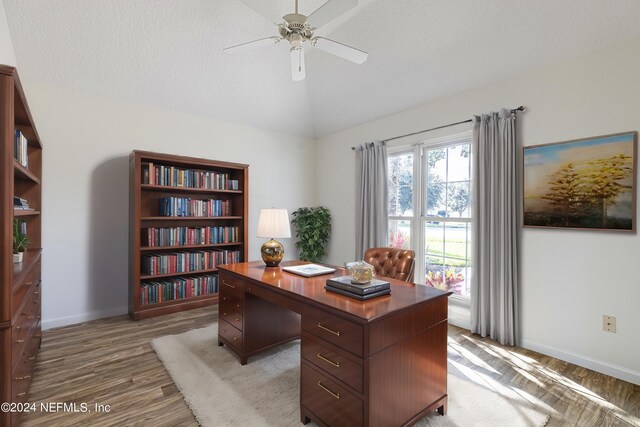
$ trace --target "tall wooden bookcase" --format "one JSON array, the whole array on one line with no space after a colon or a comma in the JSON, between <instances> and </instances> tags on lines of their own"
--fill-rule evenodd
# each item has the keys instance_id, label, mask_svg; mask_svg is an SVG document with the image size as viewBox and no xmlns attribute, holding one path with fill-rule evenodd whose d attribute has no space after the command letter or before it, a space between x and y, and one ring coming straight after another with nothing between
<instances>
[{"instance_id":1,"label":"tall wooden bookcase","mask_svg":"<svg viewBox=\"0 0 640 427\"><path fill-rule=\"evenodd\" d=\"M217 263L246 261L247 257L248 197L248 165L135 150L130 154L130 208L129 235L130 245L129 268L129 315L135 320L211 305L218 303L217 282L217 265L211 264L205 265L196 260L191 265L188 259L204 254L208 256L213 252L220 256L226 252L235 253L235 257ZM174 199L190 199L198 202L212 200L227 207L223 212L186 212L185 206L190 204ZM186 241L184 236L199 233L206 228L218 228L208 234L206 241ZM214 282L212 288L204 290L192 282L205 279ZM150 258L154 258L156 270L150 268ZM163 208L174 208L169 212L162 212ZM213 240L210 233L215 231L217 237ZM190 271L185 272L185 259ZM159 233L164 233L161 242ZM185 284L185 280L193 281Z\"/></svg>"},{"instance_id":2,"label":"tall wooden bookcase","mask_svg":"<svg viewBox=\"0 0 640 427\"><path fill-rule=\"evenodd\" d=\"M16 69L8 66L0 65L0 165L2 180L0 200L2 213L0 223L2 228L0 274L1 278L0 299L0 338L2 342L0 353L0 402L26 402L33 368L41 339L40 315L41 297L40 265L41 261L41 238L42 146L23 91ZM30 243L21 263L13 263L13 219L25 223ZM14 158L16 129L20 131L28 142L23 160L28 166L24 166ZM1 411L0 416L0 426L17 425L19 413ZM31 210L14 209L14 196L27 200Z\"/></svg>"}]
</instances>

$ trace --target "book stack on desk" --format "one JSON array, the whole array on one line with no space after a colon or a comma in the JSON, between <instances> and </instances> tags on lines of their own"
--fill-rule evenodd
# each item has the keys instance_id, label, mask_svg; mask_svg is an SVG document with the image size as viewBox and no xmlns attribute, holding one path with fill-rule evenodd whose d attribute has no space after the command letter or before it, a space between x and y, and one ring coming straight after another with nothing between
<instances>
[{"instance_id":1,"label":"book stack on desk","mask_svg":"<svg viewBox=\"0 0 640 427\"><path fill-rule=\"evenodd\" d=\"M391 291L389 282L373 279L369 283L361 284L352 283L351 276L343 276L326 280L325 290L336 293L360 300L366 300L380 296L390 294Z\"/></svg>"}]
</instances>

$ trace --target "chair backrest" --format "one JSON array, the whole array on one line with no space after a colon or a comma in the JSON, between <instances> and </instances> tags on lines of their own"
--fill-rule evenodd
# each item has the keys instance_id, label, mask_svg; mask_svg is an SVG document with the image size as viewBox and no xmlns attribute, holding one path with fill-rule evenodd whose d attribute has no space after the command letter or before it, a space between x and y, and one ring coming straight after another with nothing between
<instances>
[{"instance_id":1,"label":"chair backrest","mask_svg":"<svg viewBox=\"0 0 640 427\"><path fill-rule=\"evenodd\" d=\"M409 250L387 247L380 247L378 248L371 248L366 251L364 257L364 261L372 265L375 269L377 275L404 281L414 283L414 274L415 254L413 250Z\"/></svg>"}]
</instances>

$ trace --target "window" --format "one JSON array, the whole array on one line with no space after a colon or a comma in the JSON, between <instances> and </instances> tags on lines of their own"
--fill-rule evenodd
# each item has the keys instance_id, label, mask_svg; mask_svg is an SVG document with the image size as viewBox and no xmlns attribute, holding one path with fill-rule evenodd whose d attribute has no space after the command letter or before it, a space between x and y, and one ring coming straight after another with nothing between
<instances>
[{"instance_id":1,"label":"window","mask_svg":"<svg viewBox=\"0 0 640 427\"><path fill-rule=\"evenodd\" d=\"M416 253L416 282L451 291L459 297L468 299L470 294L471 260L471 134L467 133L449 138L425 142L411 151L401 151L390 154L389 159L389 246L413 249ZM414 179L414 175L419 175L419 179ZM420 209L413 208L420 205Z\"/></svg>"},{"instance_id":2,"label":"window","mask_svg":"<svg viewBox=\"0 0 640 427\"><path fill-rule=\"evenodd\" d=\"M407 152L389 156L388 162L389 226L389 246L406 249L411 249L411 225L413 214L413 152L405 153Z\"/></svg>"}]
</instances>

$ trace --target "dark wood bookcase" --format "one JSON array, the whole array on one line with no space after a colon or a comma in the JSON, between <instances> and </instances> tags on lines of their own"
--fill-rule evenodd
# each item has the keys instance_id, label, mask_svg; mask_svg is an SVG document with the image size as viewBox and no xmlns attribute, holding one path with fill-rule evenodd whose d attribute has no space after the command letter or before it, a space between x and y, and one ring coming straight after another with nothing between
<instances>
[{"instance_id":1,"label":"dark wood bookcase","mask_svg":"<svg viewBox=\"0 0 640 427\"><path fill-rule=\"evenodd\" d=\"M41 204L42 182L42 146L15 67L0 65L0 165L2 180L0 200L2 213L0 223L2 228L0 274L0 338L2 342L0 353L0 402L26 402L31 379L31 374L41 342ZM22 262L13 263L13 219L25 222L30 243ZM14 158L15 129L20 130L28 142L27 147L28 167L24 166ZM17 425L19 413L0 412L0 425ZM13 196L28 200L31 210L15 210Z\"/></svg>"},{"instance_id":2,"label":"dark wood bookcase","mask_svg":"<svg viewBox=\"0 0 640 427\"><path fill-rule=\"evenodd\" d=\"M169 278L196 277L206 275L217 276L218 268L209 268L186 272L168 272L153 274L143 269L146 256L218 250L239 251L240 255L239 261L246 261L248 250L247 238L248 216L248 165L228 162L134 150L130 156L130 208L129 231L130 250L129 263L129 314L132 319L137 320L210 305L218 303L218 293L176 298L154 303L142 302L144 290L142 284ZM235 241L223 243L152 245L147 241L148 231L150 227L161 228L186 227L237 227L238 232ZM169 169L173 167L178 176L181 169L203 173L207 172L226 175L229 180L236 180L238 184L237 189L194 188L183 185L180 177L171 185L159 185L154 178L145 178L161 167ZM170 197L187 198L195 200L220 200L228 203L231 212L218 216L164 216L161 211L161 199Z\"/></svg>"}]
</instances>

